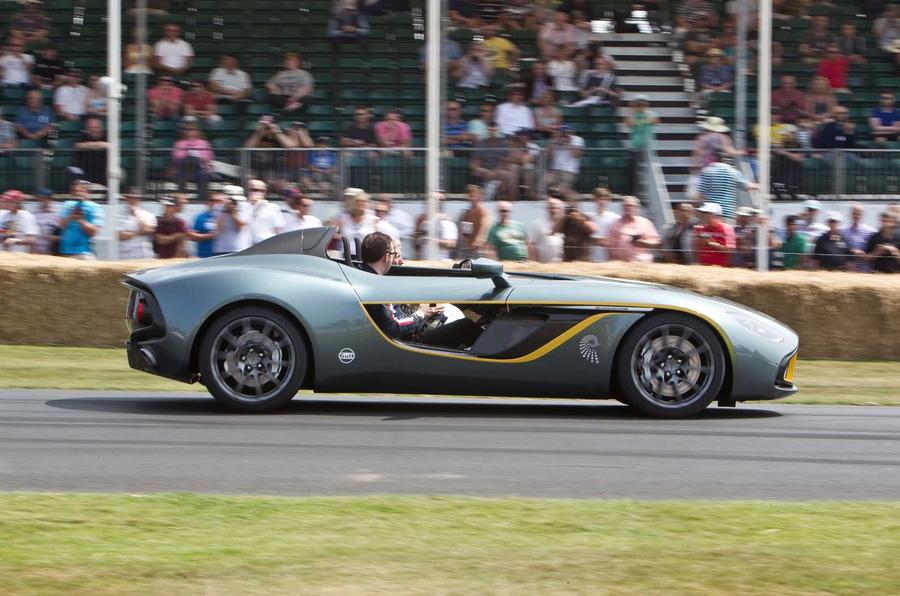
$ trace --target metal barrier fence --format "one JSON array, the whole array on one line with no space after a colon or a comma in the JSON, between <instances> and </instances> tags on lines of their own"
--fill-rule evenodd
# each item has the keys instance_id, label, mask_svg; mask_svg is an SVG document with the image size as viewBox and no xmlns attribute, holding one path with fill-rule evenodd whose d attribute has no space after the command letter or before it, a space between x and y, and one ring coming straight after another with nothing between
<instances>
[{"instance_id":1,"label":"metal barrier fence","mask_svg":"<svg viewBox=\"0 0 900 596\"><path fill-rule=\"evenodd\" d=\"M900 151L875 149L845 150L834 150L816 149L810 150L773 148L772 161L772 191L776 199L796 199L798 194L838 199L851 197L870 196L875 198L900 194Z\"/></svg>"},{"instance_id":2,"label":"metal barrier fence","mask_svg":"<svg viewBox=\"0 0 900 596\"><path fill-rule=\"evenodd\" d=\"M425 149L369 149L347 148L280 149L256 148L213 149L214 159L205 167L200 167L196 158L174 159L172 148L152 148L142 152L131 148L122 150L123 187L133 183L141 158L147 173L146 192L180 189L202 197L206 188L221 182L241 183L254 176L267 181L298 184L313 195L323 198L337 198L344 187L361 187L372 193L386 193L403 197L420 198L425 195ZM463 196L468 184L483 185L492 198L533 199L542 197L547 189L564 184L585 195L598 186L607 186L615 193L630 194L634 192L634 161L630 151L623 149L584 149L578 161L578 173L567 172L564 159L548 147L509 147L504 145L496 148L447 148L442 150L443 170L442 188L451 196ZM106 150L58 148L19 149L0 152L0 189L17 188L30 194L45 186L56 192L66 192L70 179L69 166L79 166L91 182L106 185Z\"/></svg>"}]
</instances>

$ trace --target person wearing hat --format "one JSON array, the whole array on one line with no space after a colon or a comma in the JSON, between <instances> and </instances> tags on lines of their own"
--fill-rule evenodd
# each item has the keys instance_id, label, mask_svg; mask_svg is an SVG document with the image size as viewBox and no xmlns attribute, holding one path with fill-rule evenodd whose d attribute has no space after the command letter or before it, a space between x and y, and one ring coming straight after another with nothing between
<instances>
[{"instance_id":1,"label":"person wearing hat","mask_svg":"<svg viewBox=\"0 0 900 596\"><path fill-rule=\"evenodd\" d=\"M160 200L160 204L163 208L163 214L157 217L155 230L153 234L153 247L159 259L169 259L184 256L183 243L187 235L187 228L184 222L178 215L181 208L176 198L165 194Z\"/></svg>"},{"instance_id":2,"label":"person wearing hat","mask_svg":"<svg viewBox=\"0 0 900 596\"><path fill-rule=\"evenodd\" d=\"M152 241L157 225L157 217L140 207L142 198L139 188L132 188L124 194L125 202L124 211L119 220L119 258L124 260L133 259L148 259L153 258L153 250Z\"/></svg>"},{"instance_id":3,"label":"person wearing hat","mask_svg":"<svg viewBox=\"0 0 900 596\"><path fill-rule=\"evenodd\" d=\"M702 223L695 227L695 247L698 264L705 265L727 267L731 266L732 253L736 247L735 233L733 228L722 220L723 208L718 202L705 202L698 210L702 218Z\"/></svg>"},{"instance_id":4,"label":"person wearing hat","mask_svg":"<svg viewBox=\"0 0 900 596\"><path fill-rule=\"evenodd\" d=\"M70 183L70 199L64 203L60 211L60 219L58 225L60 232L59 249L60 255L85 260L92 260L96 259L92 249L92 241L104 224L104 209L98 204L90 199L88 188L89 182L82 179L76 179Z\"/></svg>"},{"instance_id":5,"label":"person wearing hat","mask_svg":"<svg viewBox=\"0 0 900 596\"><path fill-rule=\"evenodd\" d=\"M722 118L715 116L709 116L697 126L703 131L695 138L692 156L692 174L697 175L706 166L715 162L721 151L730 156L743 155L742 151L736 149L728 135L730 129ZM698 182L694 180L694 185Z\"/></svg>"},{"instance_id":6,"label":"person wearing hat","mask_svg":"<svg viewBox=\"0 0 900 596\"><path fill-rule=\"evenodd\" d=\"M58 226L59 218L57 207L53 200L53 191L48 188L40 188L35 195L39 202L38 208L34 213L39 232L32 251L41 254L58 254L59 230Z\"/></svg>"},{"instance_id":7,"label":"person wearing hat","mask_svg":"<svg viewBox=\"0 0 900 596\"><path fill-rule=\"evenodd\" d=\"M829 211L825 217L828 227L827 231L821 234L816 241L812 256L812 260L822 269L829 270L845 270L852 258L852 253L849 242L840 229L843 219L838 211Z\"/></svg>"},{"instance_id":8,"label":"person wearing hat","mask_svg":"<svg viewBox=\"0 0 900 596\"><path fill-rule=\"evenodd\" d=\"M724 52L718 48L712 48L707 51L707 63L701 67L699 83L704 95L708 96L713 93L723 93L732 91L734 83L734 70L732 66L724 61Z\"/></svg>"},{"instance_id":9,"label":"person wearing hat","mask_svg":"<svg viewBox=\"0 0 900 596\"><path fill-rule=\"evenodd\" d=\"M63 120L78 121L87 114L87 98L90 90L82 83L82 73L76 69L69 69L66 75L66 83L55 90L54 95L54 109L58 117Z\"/></svg>"},{"instance_id":10,"label":"person wearing hat","mask_svg":"<svg viewBox=\"0 0 900 596\"><path fill-rule=\"evenodd\" d=\"M36 241L39 232L34 215L22 208L24 197L23 192L16 190L10 190L2 195L2 205L0 205L0 251L22 253L30 252Z\"/></svg>"},{"instance_id":11,"label":"person wearing hat","mask_svg":"<svg viewBox=\"0 0 900 596\"><path fill-rule=\"evenodd\" d=\"M759 213L759 210L749 207L739 207L736 212L736 221L734 227L734 231L736 247L732 257L732 266L742 268L753 268L755 261L754 249L757 242L757 228L754 224L756 217Z\"/></svg>"},{"instance_id":12,"label":"person wearing hat","mask_svg":"<svg viewBox=\"0 0 900 596\"><path fill-rule=\"evenodd\" d=\"M746 179L740 171L723 161L724 157L723 152L718 152L714 162L702 169L699 174L697 194L700 201L718 203L723 211L719 214L729 220L734 220L737 201L737 191L739 187L749 190L758 188L757 184Z\"/></svg>"},{"instance_id":13,"label":"person wearing hat","mask_svg":"<svg viewBox=\"0 0 900 596\"><path fill-rule=\"evenodd\" d=\"M659 123L659 117L657 113L648 109L650 99L646 94L639 94L632 97L630 114L625 118L625 123L630 129L630 135L629 148L634 151L642 152L646 150L651 150L655 148L655 128Z\"/></svg>"},{"instance_id":14,"label":"person wearing hat","mask_svg":"<svg viewBox=\"0 0 900 596\"><path fill-rule=\"evenodd\" d=\"M806 238L807 242L810 246L814 245L819 236L828 230L829 226L816 221L821 210L821 203L817 200L813 199L804 200L804 213L800 215L801 222L799 230L802 235Z\"/></svg>"},{"instance_id":15,"label":"person wearing hat","mask_svg":"<svg viewBox=\"0 0 900 596\"><path fill-rule=\"evenodd\" d=\"M224 204L216 222L217 233L213 243L213 254L222 254L240 251L252 246L251 232L249 224L252 214L252 210L245 197L243 188L236 185L227 185L222 188L225 195Z\"/></svg>"}]
</instances>

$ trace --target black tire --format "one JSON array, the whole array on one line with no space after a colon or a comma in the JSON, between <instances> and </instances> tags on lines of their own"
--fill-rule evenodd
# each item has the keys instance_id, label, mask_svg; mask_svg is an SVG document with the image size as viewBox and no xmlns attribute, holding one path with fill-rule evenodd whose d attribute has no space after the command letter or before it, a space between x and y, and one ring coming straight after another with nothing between
<instances>
[{"instance_id":1,"label":"black tire","mask_svg":"<svg viewBox=\"0 0 900 596\"><path fill-rule=\"evenodd\" d=\"M704 410L719 395L726 377L726 363L724 351L718 336L707 324L693 317L677 313L663 313L650 316L636 324L623 341L615 367L619 399L647 415L660 418L683 418L693 416Z\"/></svg>"},{"instance_id":2,"label":"black tire","mask_svg":"<svg viewBox=\"0 0 900 596\"><path fill-rule=\"evenodd\" d=\"M286 405L296 395L306 375L309 364L305 340L296 322L277 311L266 307L247 306L228 311L215 320L207 330L201 342L198 359L201 378L208 391L221 405L239 412L271 412Z\"/></svg>"}]
</instances>

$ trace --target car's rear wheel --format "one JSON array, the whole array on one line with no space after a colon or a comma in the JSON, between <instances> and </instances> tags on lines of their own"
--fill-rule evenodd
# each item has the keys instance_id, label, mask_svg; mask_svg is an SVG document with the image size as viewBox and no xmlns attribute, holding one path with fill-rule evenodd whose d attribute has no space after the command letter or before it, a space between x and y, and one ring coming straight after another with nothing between
<instances>
[{"instance_id":1,"label":"car's rear wheel","mask_svg":"<svg viewBox=\"0 0 900 596\"><path fill-rule=\"evenodd\" d=\"M223 314L210 326L202 340L199 355L200 374L207 389L219 403L233 410L244 412L268 412L284 406L295 396L302 383L308 367L308 358L305 341L296 323L274 309L259 307L242 307Z\"/></svg>"},{"instance_id":2,"label":"car's rear wheel","mask_svg":"<svg viewBox=\"0 0 900 596\"><path fill-rule=\"evenodd\" d=\"M637 324L623 342L616 365L619 399L648 415L664 418L680 418L692 416L702 411L717 397L723 386L726 370L724 351L717 336L708 325L692 317L675 313L666 313L651 316Z\"/></svg>"}]
</instances>

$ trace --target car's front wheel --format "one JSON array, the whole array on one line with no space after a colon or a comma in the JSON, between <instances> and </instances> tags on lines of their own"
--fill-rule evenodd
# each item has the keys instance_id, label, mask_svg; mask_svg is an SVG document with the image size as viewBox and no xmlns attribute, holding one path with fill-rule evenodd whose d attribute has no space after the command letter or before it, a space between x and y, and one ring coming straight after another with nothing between
<instances>
[{"instance_id":1,"label":"car's front wheel","mask_svg":"<svg viewBox=\"0 0 900 596\"><path fill-rule=\"evenodd\" d=\"M223 314L209 327L203 338L199 353L199 367L202 380L208 390L219 403L233 410L244 412L268 412L284 406L295 396L303 381L308 367L308 357L305 341L295 322L273 309L261 307L241 307Z\"/></svg>"},{"instance_id":2,"label":"car's front wheel","mask_svg":"<svg viewBox=\"0 0 900 596\"><path fill-rule=\"evenodd\" d=\"M726 374L726 364L724 352L716 334L704 323L692 317L675 313L665 313L651 316L636 325L623 342L616 365L619 398L647 415L664 418L680 418L692 416L704 410L718 395L722 388Z\"/></svg>"}]
</instances>

